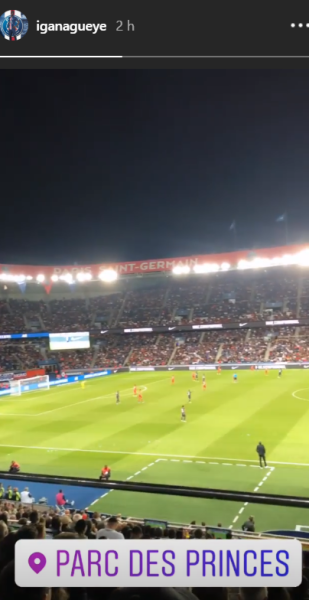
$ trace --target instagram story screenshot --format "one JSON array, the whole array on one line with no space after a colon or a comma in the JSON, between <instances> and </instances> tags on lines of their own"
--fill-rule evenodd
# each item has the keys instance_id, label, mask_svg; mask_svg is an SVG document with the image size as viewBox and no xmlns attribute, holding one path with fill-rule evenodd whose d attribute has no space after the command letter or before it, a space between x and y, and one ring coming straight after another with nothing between
<instances>
[{"instance_id":1,"label":"instagram story screenshot","mask_svg":"<svg viewBox=\"0 0 309 600\"><path fill-rule=\"evenodd\" d=\"M51 3L24 0L12 10L6 1L0 5L1 215L0 254L0 600L309 600L309 53L309 8L303 0L265 3L254 0L171 0L55 1Z\"/></svg>"}]
</instances>

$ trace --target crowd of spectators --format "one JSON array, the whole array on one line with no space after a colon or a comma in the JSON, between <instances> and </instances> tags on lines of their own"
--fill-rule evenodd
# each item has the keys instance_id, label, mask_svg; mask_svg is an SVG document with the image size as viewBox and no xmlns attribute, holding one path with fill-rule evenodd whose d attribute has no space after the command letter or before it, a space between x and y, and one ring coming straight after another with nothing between
<instances>
[{"instance_id":1,"label":"crowd of spectators","mask_svg":"<svg viewBox=\"0 0 309 600\"><path fill-rule=\"evenodd\" d=\"M210 332L206 334L198 335L195 332L191 333L191 332L182 337L179 336L176 342L176 350L171 363L175 365L185 364L183 365L196 364L202 364L206 362L215 362L219 347L217 332ZM200 341L202 336L204 338L202 342Z\"/></svg>"},{"instance_id":2,"label":"crowd of spectators","mask_svg":"<svg viewBox=\"0 0 309 600\"><path fill-rule=\"evenodd\" d=\"M136 327L143 327L152 326L157 324L168 325L172 319L172 313L165 305L165 298L168 291L163 287L155 288L148 290L129 291L126 295L124 306L122 313L116 324L120 327L127 327L131 328Z\"/></svg>"},{"instance_id":3,"label":"crowd of spectators","mask_svg":"<svg viewBox=\"0 0 309 600\"><path fill-rule=\"evenodd\" d=\"M128 359L128 366L141 366L158 365L162 366L167 365L175 346L175 340L172 335L164 334L166 335L152 336L144 336L144 342L139 344L136 336L132 336L132 350Z\"/></svg>"},{"instance_id":4,"label":"crowd of spectators","mask_svg":"<svg viewBox=\"0 0 309 600\"><path fill-rule=\"evenodd\" d=\"M89 369L92 367L94 355L94 348L88 349L82 349L61 351L57 351L57 353L52 353L48 354L49 359L54 358L55 362L59 367L61 372L65 372L70 370L79 369Z\"/></svg>"},{"instance_id":5,"label":"crowd of spectators","mask_svg":"<svg viewBox=\"0 0 309 600\"><path fill-rule=\"evenodd\" d=\"M8 296L0 301L0 326L2 333L22 333L41 330L53 332L101 330L101 328L122 328L149 327L158 325L219 323L309 317L309 278L298 269L274 270L267 271L240 271L192 277L158 277L156 281L127 280L123 285L111 289L105 295L92 291L92 296L82 298L74 296L74 289L69 298L55 299L51 294L45 300L15 299ZM90 350L75 350L53 353L49 351L48 344L34 340L0 340L0 367L1 371L36 368L42 360L53 360L61 365L61 370L150 365L213 363L216 359L224 363L235 362L294 360L308 361L307 341L309 337L304 329L281 328L275 332L257 329L240 331L230 330L178 334L153 334L123 335L109 334L98 341L93 341Z\"/></svg>"},{"instance_id":6,"label":"crowd of spectators","mask_svg":"<svg viewBox=\"0 0 309 600\"><path fill-rule=\"evenodd\" d=\"M296 337L294 329L294 337L292 331L287 330L283 335L274 337L271 340L271 347L269 357L271 361L277 362L281 361L286 362L305 362L309 361L309 329L305 327L300 329L298 337Z\"/></svg>"},{"instance_id":7,"label":"crowd of spectators","mask_svg":"<svg viewBox=\"0 0 309 600\"><path fill-rule=\"evenodd\" d=\"M245 331L230 331L223 342L220 360L223 363L233 363L262 362L266 359L267 342L262 336L256 335L250 336L253 330L249 330L249 333Z\"/></svg>"},{"instance_id":8,"label":"crowd of spectators","mask_svg":"<svg viewBox=\"0 0 309 600\"><path fill-rule=\"evenodd\" d=\"M48 305L48 310L46 310L43 319L45 330L52 332L61 332L88 331L90 328L90 313L87 308L85 299L78 299L55 300L51 300Z\"/></svg>"},{"instance_id":9,"label":"crowd of spectators","mask_svg":"<svg viewBox=\"0 0 309 600\"><path fill-rule=\"evenodd\" d=\"M0 301L0 328L3 333L26 332L29 328L55 332L85 330L97 327L141 327L161 325L165 326L173 322L184 323L200 323L204 320L225 322L241 320L258 320L265 317L276 318L309 317L309 278L302 272L296 269L287 270L273 269L268 271L237 271L201 276L183 277L179 279L174 277L157 277L155 284L151 281L129 280L124 284L115 291L111 288L108 293L102 294L97 287L95 292L87 290L83 299L78 295L87 288L72 289L69 296L65 298L53 298L53 289L48 297L36 301L26 297L18 299L7 296Z\"/></svg>"},{"instance_id":10,"label":"crowd of spectators","mask_svg":"<svg viewBox=\"0 0 309 600\"><path fill-rule=\"evenodd\" d=\"M43 345L36 341L21 339L23 340L0 340L0 371L19 370L30 369L38 366L40 361L44 360L44 356L42 352Z\"/></svg>"},{"instance_id":11,"label":"crowd of spectators","mask_svg":"<svg viewBox=\"0 0 309 600\"><path fill-rule=\"evenodd\" d=\"M98 513L89 514L85 511L67 510L60 514L56 510L17 505L7 502L0 502L0 600L104 600L108 599L115 600L163 600L279 600L308 600L309 590L308 578L309 560L309 553L303 552L303 577L300 587L287 589L283 588L212 588L147 588L60 588L20 588L15 584L14 563L15 544L20 540L68 539L83 540L100 539L104 544L104 540L113 539L117 543L127 539L139 540L150 539L183 540L184 544L186 539L213 539L217 535L203 523L199 526L195 522L183 528L168 527L164 529L147 526L124 519L119 515L105 519ZM216 537L229 539L234 536L231 531L225 532ZM222 527L218 524L217 532ZM250 518L254 524L254 519Z\"/></svg>"},{"instance_id":12,"label":"crowd of spectators","mask_svg":"<svg viewBox=\"0 0 309 600\"><path fill-rule=\"evenodd\" d=\"M151 366L209 364L216 362L226 363L271 362L289 361L302 362L309 361L309 328L281 327L275 328L216 330L202 332L170 333L157 334L153 333L123 334L110 334L99 340L94 338L89 349L66 350L54 352L49 350L47 341L29 340L0 340L0 371L23 370L40 367L46 360L55 365L62 371L85 369L118 368L125 366Z\"/></svg>"}]
</instances>

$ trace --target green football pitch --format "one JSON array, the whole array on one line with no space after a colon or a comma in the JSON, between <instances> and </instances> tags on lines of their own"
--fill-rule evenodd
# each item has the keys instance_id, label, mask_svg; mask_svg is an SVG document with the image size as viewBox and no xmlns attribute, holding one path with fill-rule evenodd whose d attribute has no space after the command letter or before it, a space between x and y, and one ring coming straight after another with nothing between
<instances>
[{"instance_id":1,"label":"green football pitch","mask_svg":"<svg viewBox=\"0 0 309 600\"><path fill-rule=\"evenodd\" d=\"M171 385L171 372L124 373L86 382L84 390L79 383L71 385L0 400L1 435L0 440L0 469L7 469L11 460L18 460L24 472L97 477L106 462L111 467L113 479L171 484L301 496L309 497L309 373L305 370L285 370L280 380L275 369L266 376L263 371L239 371L236 385L232 379L233 371L206 372L207 390L202 390L201 373L199 382L192 381L191 372L174 372L175 384ZM258 530L306 528L309 524L308 513L303 509L268 506L115 491L101 498L98 490L98 500L91 508L107 513L177 522L204 521L211 526L220 522L225 527L239 528L250 514L254 514ZM266 445L269 468L259 469L255 447L260 440ZM143 403L139 404L133 394L134 384L143 390ZM180 408L186 405L187 423L181 422ZM119 389L121 404L116 405L115 394ZM192 390L192 403L187 402L187 390Z\"/></svg>"}]
</instances>

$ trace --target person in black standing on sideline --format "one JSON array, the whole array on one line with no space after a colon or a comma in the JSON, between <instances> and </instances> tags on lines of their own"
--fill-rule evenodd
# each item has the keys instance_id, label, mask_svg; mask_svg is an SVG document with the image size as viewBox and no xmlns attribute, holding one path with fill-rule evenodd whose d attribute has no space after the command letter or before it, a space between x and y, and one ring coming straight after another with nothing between
<instances>
[{"instance_id":1,"label":"person in black standing on sideline","mask_svg":"<svg viewBox=\"0 0 309 600\"><path fill-rule=\"evenodd\" d=\"M259 457L260 465L261 469L264 465L265 468L267 466L266 459L266 450L264 445L260 442L259 443L256 449L257 452Z\"/></svg>"}]
</instances>

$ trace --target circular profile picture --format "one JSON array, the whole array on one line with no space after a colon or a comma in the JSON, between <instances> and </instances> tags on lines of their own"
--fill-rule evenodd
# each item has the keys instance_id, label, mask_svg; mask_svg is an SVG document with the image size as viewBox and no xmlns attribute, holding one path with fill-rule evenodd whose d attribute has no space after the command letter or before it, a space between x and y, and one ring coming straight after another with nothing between
<instances>
[{"instance_id":1,"label":"circular profile picture","mask_svg":"<svg viewBox=\"0 0 309 600\"><path fill-rule=\"evenodd\" d=\"M11 41L18 41L24 37L28 30L28 21L25 15L19 11L15 10L10 10L3 13L0 17L0 33L6 40Z\"/></svg>"}]
</instances>

